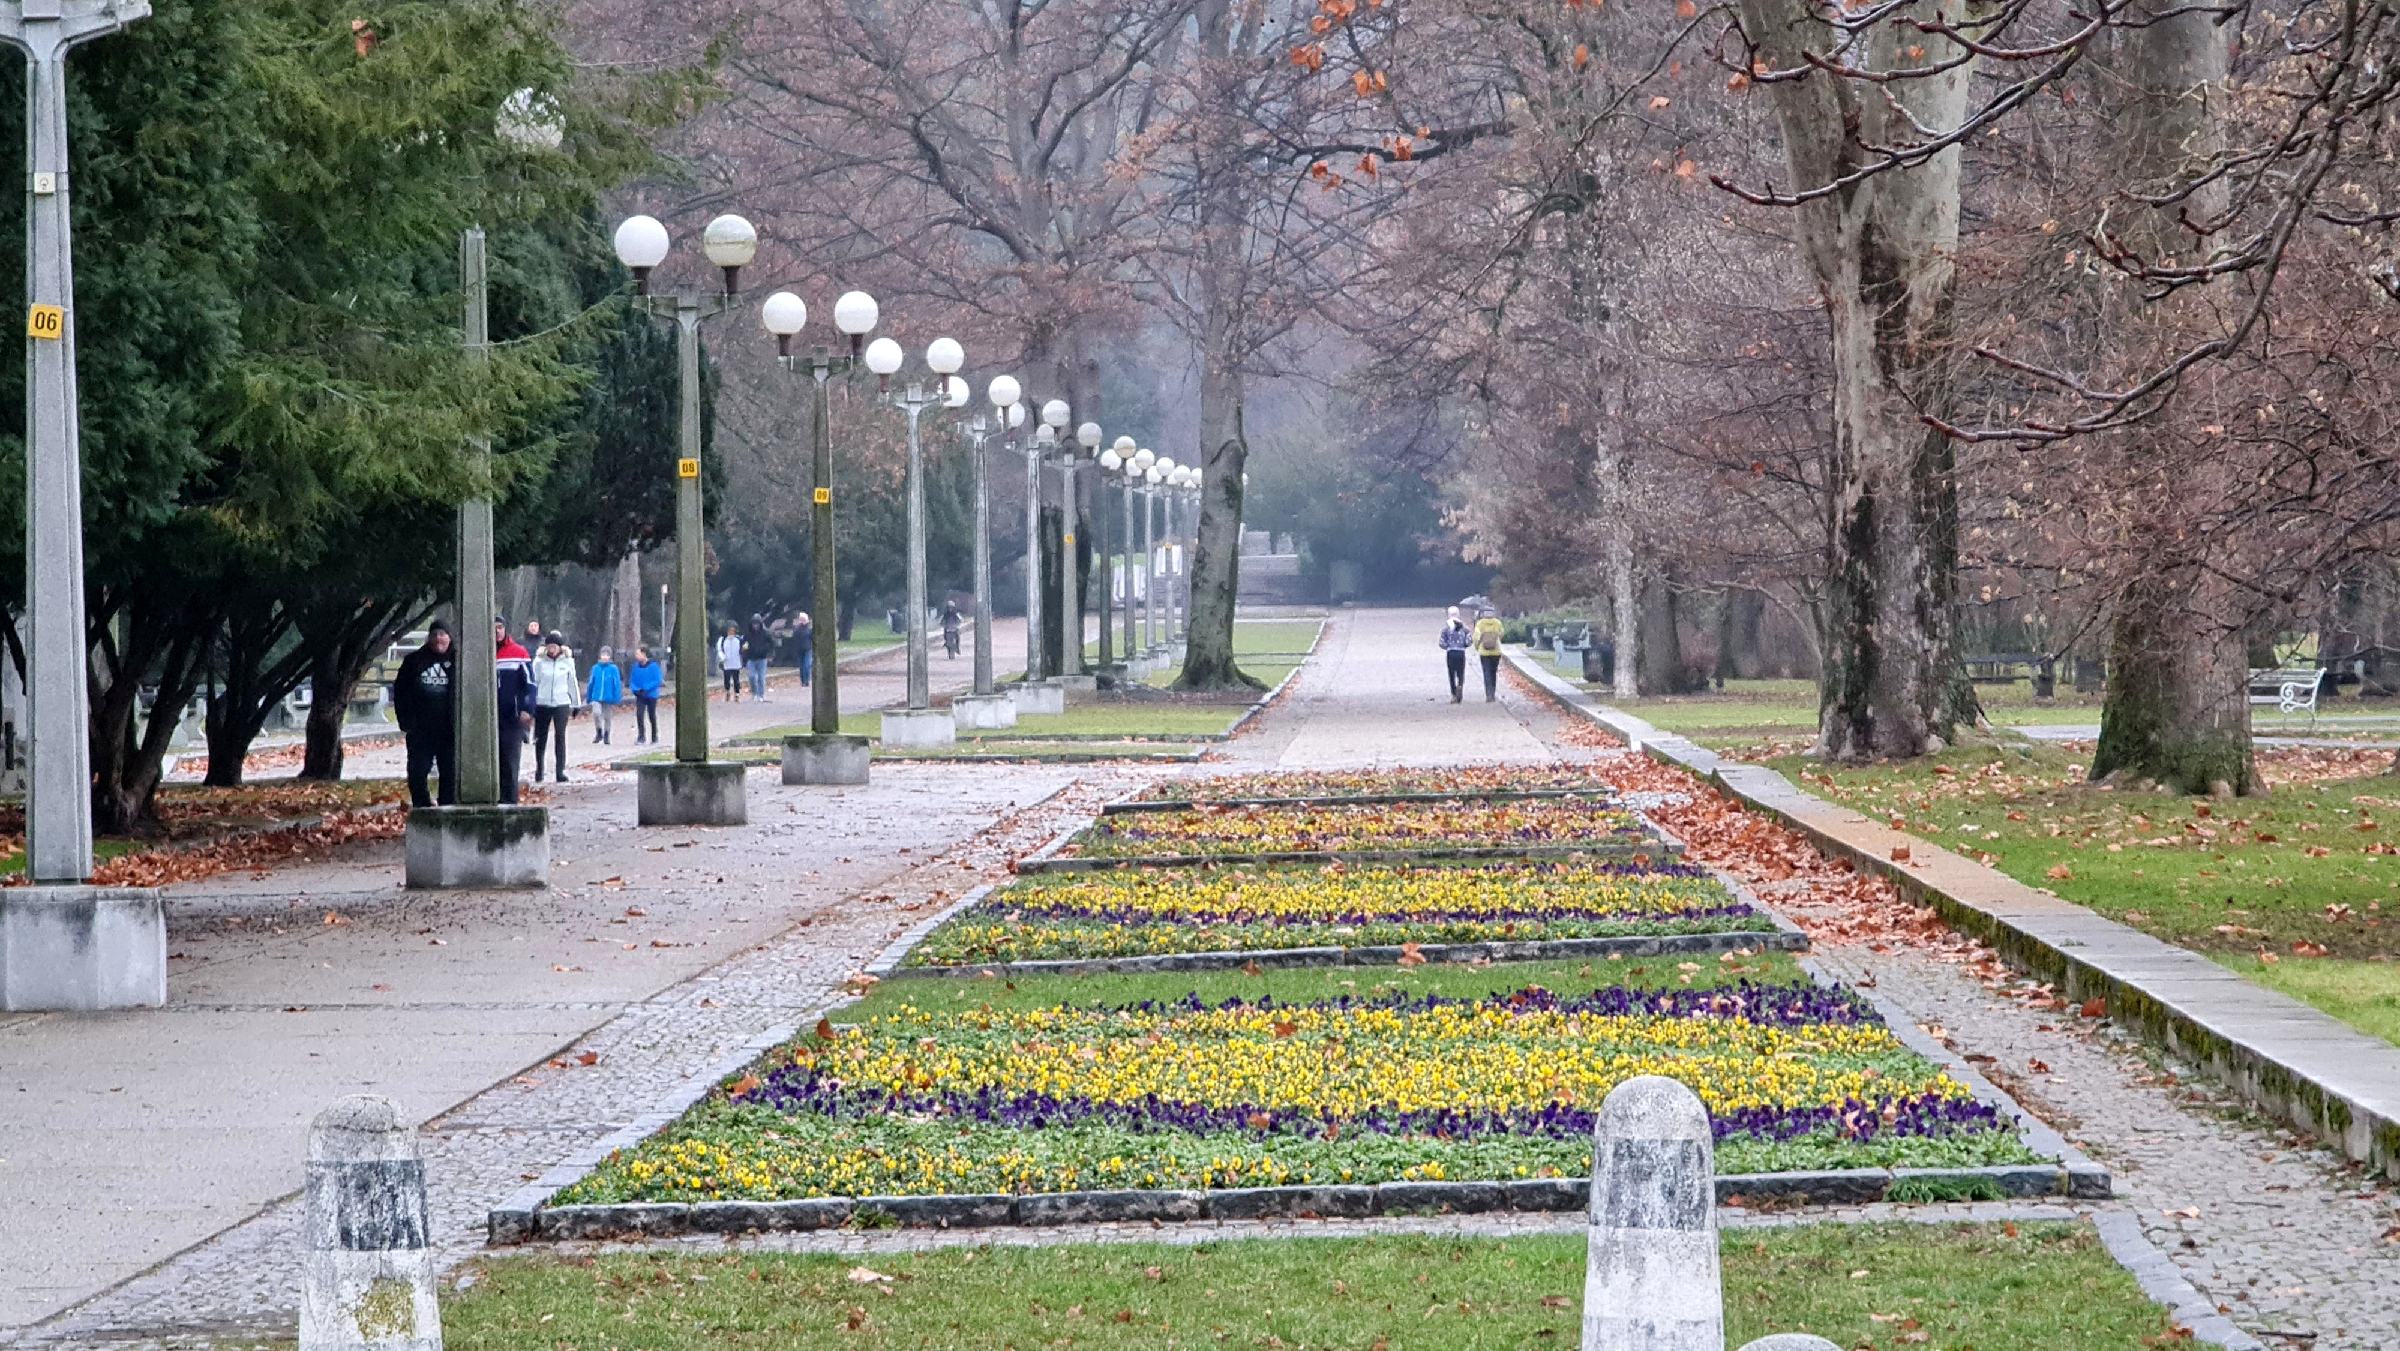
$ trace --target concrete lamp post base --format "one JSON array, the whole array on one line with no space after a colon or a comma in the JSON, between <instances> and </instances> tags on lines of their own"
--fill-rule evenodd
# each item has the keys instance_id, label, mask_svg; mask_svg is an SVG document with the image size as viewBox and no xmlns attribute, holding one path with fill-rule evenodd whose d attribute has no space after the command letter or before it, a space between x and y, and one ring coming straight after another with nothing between
<instances>
[{"instance_id":1,"label":"concrete lamp post base","mask_svg":"<svg viewBox=\"0 0 2400 1351\"><path fill-rule=\"evenodd\" d=\"M881 740L886 749L913 749L948 747L956 744L957 723L951 711L939 709L909 709L884 712L881 716Z\"/></svg>"},{"instance_id":2,"label":"concrete lamp post base","mask_svg":"<svg viewBox=\"0 0 2400 1351\"><path fill-rule=\"evenodd\" d=\"M1055 680L1024 681L1013 692L1019 717L1039 715L1059 715L1065 712L1065 689Z\"/></svg>"},{"instance_id":3,"label":"concrete lamp post base","mask_svg":"<svg viewBox=\"0 0 2400 1351\"><path fill-rule=\"evenodd\" d=\"M679 761L638 766L637 819L640 826L739 826L747 823L745 776L746 766L737 762Z\"/></svg>"},{"instance_id":4,"label":"concrete lamp post base","mask_svg":"<svg viewBox=\"0 0 2400 1351\"><path fill-rule=\"evenodd\" d=\"M0 892L0 1011L90 1011L163 1006L166 1001L166 939L162 899L157 890L74 885L38 884Z\"/></svg>"},{"instance_id":5,"label":"concrete lamp post base","mask_svg":"<svg viewBox=\"0 0 2400 1351\"><path fill-rule=\"evenodd\" d=\"M1015 700L1007 694L961 695L953 699L951 709L956 730L985 730L1011 728L1017 724L1017 706Z\"/></svg>"},{"instance_id":6,"label":"concrete lamp post base","mask_svg":"<svg viewBox=\"0 0 2400 1351\"><path fill-rule=\"evenodd\" d=\"M783 741L781 754L782 782L787 785L863 785L868 782L870 759L870 740L862 736L836 734L787 736Z\"/></svg>"},{"instance_id":7,"label":"concrete lamp post base","mask_svg":"<svg viewBox=\"0 0 2400 1351\"><path fill-rule=\"evenodd\" d=\"M405 883L409 889L473 890L547 887L550 861L547 808L541 806L496 804L439 806L413 809L407 821Z\"/></svg>"}]
</instances>

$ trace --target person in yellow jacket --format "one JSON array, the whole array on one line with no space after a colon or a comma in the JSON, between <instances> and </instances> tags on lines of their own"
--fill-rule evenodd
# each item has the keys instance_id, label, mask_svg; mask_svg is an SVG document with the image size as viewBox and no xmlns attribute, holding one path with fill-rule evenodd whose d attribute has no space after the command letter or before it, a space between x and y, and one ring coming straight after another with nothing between
<instances>
[{"instance_id":1,"label":"person in yellow jacket","mask_svg":"<svg viewBox=\"0 0 2400 1351\"><path fill-rule=\"evenodd\" d=\"M1472 647L1480 659L1487 702L1496 702L1497 677L1500 664L1503 628L1495 610L1489 606L1482 608L1473 630Z\"/></svg>"}]
</instances>

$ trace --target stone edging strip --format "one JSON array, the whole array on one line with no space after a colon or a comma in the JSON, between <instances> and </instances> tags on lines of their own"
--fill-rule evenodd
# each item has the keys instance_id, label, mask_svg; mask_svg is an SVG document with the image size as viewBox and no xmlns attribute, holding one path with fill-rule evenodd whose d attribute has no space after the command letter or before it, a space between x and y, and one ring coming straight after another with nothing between
<instances>
[{"instance_id":1,"label":"stone edging strip","mask_svg":"<svg viewBox=\"0 0 2400 1351\"><path fill-rule=\"evenodd\" d=\"M2089 1217L2105 1249L2135 1280L2149 1300L2166 1308L2176 1325L2189 1331L2196 1342L2237 1351L2268 1351L2264 1344L2238 1327L2192 1286L2172 1260L2148 1240L2136 1215L2120 1210L2104 1210Z\"/></svg>"},{"instance_id":2,"label":"stone edging strip","mask_svg":"<svg viewBox=\"0 0 2400 1351\"><path fill-rule=\"evenodd\" d=\"M1336 966L1393 966L1404 952L1397 944L1210 951L1132 955L1112 958L1044 959L967 965L899 966L874 973L883 978L955 978L1222 971L1252 966L1277 969ZM1416 954L1428 962L1513 962L1562 959L1717 954L1741 951L1806 952L1807 936L1779 929L1771 933L1758 930L1417 945Z\"/></svg>"},{"instance_id":3,"label":"stone edging strip","mask_svg":"<svg viewBox=\"0 0 2400 1351\"><path fill-rule=\"evenodd\" d=\"M1321 620L1309 654L1304 654L1300 663L1293 666L1277 684L1258 699L1226 729L1222 739L1229 740L1238 735L1259 718L1291 687L1305 669L1306 657L1313 654L1327 627L1327 621Z\"/></svg>"},{"instance_id":4,"label":"stone edging strip","mask_svg":"<svg viewBox=\"0 0 2400 1351\"><path fill-rule=\"evenodd\" d=\"M2055 981L2069 1000L2103 998L2109 1014L2156 1044L2195 1062L2267 1115L2315 1135L2350 1158L2390 1177L2400 1178L2400 1050L2296 1000L2259 986L2206 958L2039 891L1915 836L1905 834L1800 790L1773 769L1733 762L1603 704L1519 654L1511 653L1516 668L1563 705L1654 757L1695 773L1741 801L1804 834L1826 851L1889 879L1911 900L1934 908L1948 923L1994 946L2011 963ZM1902 845L1909 853L1904 865L1889 858Z\"/></svg>"},{"instance_id":5,"label":"stone edging strip","mask_svg":"<svg viewBox=\"0 0 2400 1351\"><path fill-rule=\"evenodd\" d=\"M1477 846L1422 850L1348 850L1284 851L1244 854L1184 854L1139 856L1059 857L1050 850L1066 843L1062 840L1016 862L1018 874L1085 872L1122 868L1177 868L1235 864L1325 863L1376 864L1505 858L1535 860L1589 856L1641 858L1656 855L1675 857L1683 851L1680 843L1652 838L1622 843L1586 843L1558 846Z\"/></svg>"},{"instance_id":6,"label":"stone edging strip","mask_svg":"<svg viewBox=\"0 0 2400 1351\"><path fill-rule=\"evenodd\" d=\"M836 1228L861 1220L941 1228L1055 1225L1068 1223L1368 1217L1378 1215L1577 1212L1588 1206L1589 1178L1564 1177L1507 1181L1403 1182L1195 1190L1139 1190L928 1196L829 1197L769 1202L632 1203L538 1208L511 1203L490 1213L491 1244L710 1233L785 1232ZM1785 1204L1867 1204L1881 1200L1895 1184L1976 1187L2009 1198L2086 1196L2074 1189L2084 1181L2058 1165L2031 1164L1949 1169L1864 1169L1719 1176L1715 1181L1717 1203L1772 1201Z\"/></svg>"},{"instance_id":7,"label":"stone edging strip","mask_svg":"<svg viewBox=\"0 0 2400 1351\"><path fill-rule=\"evenodd\" d=\"M1569 789L1509 790L1331 795L1210 800L1198 799L1122 799L1102 805L1101 816L1203 810L1215 808L1301 808L1356 805L1401 805L1422 803L1501 802L1610 795L1605 787Z\"/></svg>"}]
</instances>

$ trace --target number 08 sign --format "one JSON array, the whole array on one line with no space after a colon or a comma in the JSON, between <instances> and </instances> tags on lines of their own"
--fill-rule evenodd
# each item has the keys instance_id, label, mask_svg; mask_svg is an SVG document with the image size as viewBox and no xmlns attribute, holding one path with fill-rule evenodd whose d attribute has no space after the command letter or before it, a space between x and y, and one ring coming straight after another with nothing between
<instances>
[{"instance_id":1,"label":"number 08 sign","mask_svg":"<svg viewBox=\"0 0 2400 1351\"><path fill-rule=\"evenodd\" d=\"M29 308L26 333L29 337L37 340L58 341L63 338L64 312L60 306L36 304Z\"/></svg>"}]
</instances>

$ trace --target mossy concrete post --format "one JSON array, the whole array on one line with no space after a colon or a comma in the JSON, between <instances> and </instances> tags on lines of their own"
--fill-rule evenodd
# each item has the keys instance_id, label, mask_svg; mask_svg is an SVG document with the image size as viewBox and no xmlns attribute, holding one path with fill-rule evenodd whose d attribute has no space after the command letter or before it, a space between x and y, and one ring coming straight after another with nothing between
<instances>
[{"instance_id":1,"label":"mossy concrete post","mask_svg":"<svg viewBox=\"0 0 2400 1351\"><path fill-rule=\"evenodd\" d=\"M1620 1083L1604 1100L1596 1126L1588 1218L1587 1274L1583 1310L1582 1351L1724 1351L1721 1279L1714 1201L1713 1140L1707 1112L1692 1089L1664 1076L1644 1075Z\"/></svg>"},{"instance_id":2,"label":"mossy concrete post","mask_svg":"<svg viewBox=\"0 0 2400 1351\"><path fill-rule=\"evenodd\" d=\"M308 1139L305 1192L305 1252L299 1338L300 1351L440 1351L443 1341L430 1249L430 1220L422 1161L414 1129L391 1100L376 1095L341 1098L314 1118Z\"/></svg>"}]
</instances>

